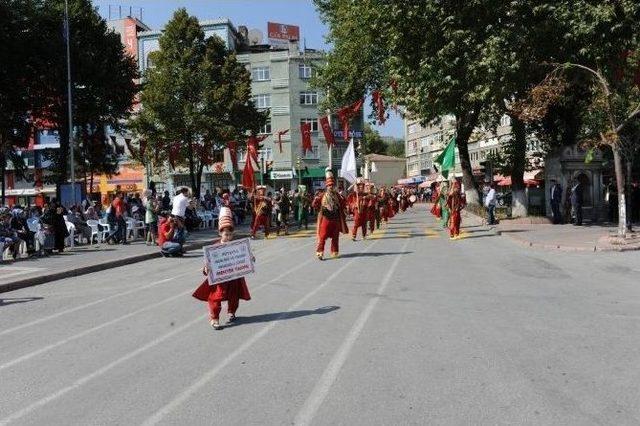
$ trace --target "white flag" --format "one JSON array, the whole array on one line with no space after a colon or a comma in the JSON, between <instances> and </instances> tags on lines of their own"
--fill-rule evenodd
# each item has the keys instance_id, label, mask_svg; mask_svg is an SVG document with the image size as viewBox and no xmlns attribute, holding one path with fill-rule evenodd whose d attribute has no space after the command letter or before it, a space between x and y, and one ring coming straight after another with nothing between
<instances>
[{"instance_id":1,"label":"white flag","mask_svg":"<svg viewBox=\"0 0 640 426\"><path fill-rule=\"evenodd\" d=\"M378 170L375 162L371 162L371 172L376 173L378 172Z\"/></svg>"},{"instance_id":2,"label":"white flag","mask_svg":"<svg viewBox=\"0 0 640 426\"><path fill-rule=\"evenodd\" d=\"M343 157L339 176L343 178L352 184L355 182L357 175L357 170L353 138L351 138L350 142L346 151Z\"/></svg>"}]
</instances>

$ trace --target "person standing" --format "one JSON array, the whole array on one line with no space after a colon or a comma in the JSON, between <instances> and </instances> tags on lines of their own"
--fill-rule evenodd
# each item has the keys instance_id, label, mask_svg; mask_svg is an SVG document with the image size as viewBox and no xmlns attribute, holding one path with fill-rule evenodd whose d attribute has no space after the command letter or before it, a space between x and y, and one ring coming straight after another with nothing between
<instances>
[{"instance_id":1,"label":"person standing","mask_svg":"<svg viewBox=\"0 0 640 426\"><path fill-rule=\"evenodd\" d=\"M551 180L552 184L550 192L550 203L552 211L553 217L553 223L558 224L562 223L562 219L560 209L562 198L562 188L560 184L555 180Z\"/></svg>"},{"instance_id":2,"label":"person standing","mask_svg":"<svg viewBox=\"0 0 640 426\"><path fill-rule=\"evenodd\" d=\"M145 207L145 223L147 227L147 232L146 241L145 241L147 245L155 245L156 240L158 232L158 215L159 205L157 201L153 195L149 195L146 200Z\"/></svg>"},{"instance_id":3,"label":"person standing","mask_svg":"<svg viewBox=\"0 0 640 426\"><path fill-rule=\"evenodd\" d=\"M583 190L581 182L577 179L575 179L571 191L571 202L572 208L574 212L575 217L574 226L581 226L583 218L582 216L583 214L582 210L583 206Z\"/></svg>"},{"instance_id":4,"label":"person standing","mask_svg":"<svg viewBox=\"0 0 640 426\"><path fill-rule=\"evenodd\" d=\"M163 211L170 211L171 209L171 200L170 196L169 191L165 190L162 199L161 206Z\"/></svg>"},{"instance_id":5,"label":"person standing","mask_svg":"<svg viewBox=\"0 0 640 426\"><path fill-rule=\"evenodd\" d=\"M294 196L294 200L296 212L296 219L298 223L298 228L301 230L303 223L306 231L308 229L308 225L309 211L311 204L305 185L298 185L297 192Z\"/></svg>"},{"instance_id":6,"label":"person standing","mask_svg":"<svg viewBox=\"0 0 640 426\"><path fill-rule=\"evenodd\" d=\"M461 221L461 211L465 206L465 201L461 194L460 182L456 181L453 183L453 187L447 198L447 207L451 215L449 223L450 238L455 239L459 238Z\"/></svg>"},{"instance_id":7,"label":"person standing","mask_svg":"<svg viewBox=\"0 0 640 426\"><path fill-rule=\"evenodd\" d=\"M369 230L372 235L376 228L376 226L379 230L380 222L380 218L378 213L377 202L377 195L375 186L372 182L368 186L368 193L367 197L368 203L368 218Z\"/></svg>"},{"instance_id":8,"label":"person standing","mask_svg":"<svg viewBox=\"0 0 640 426\"><path fill-rule=\"evenodd\" d=\"M48 210L44 214L42 218L42 222L50 227L54 235L54 248L60 253L64 252L65 244L65 240L69 235L69 233L63 216L65 212L63 207L54 200L50 205Z\"/></svg>"},{"instance_id":9,"label":"person standing","mask_svg":"<svg viewBox=\"0 0 640 426\"><path fill-rule=\"evenodd\" d=\"M447 200L449 189L447 181L442 181L440 185L438 198L438 202L440 206L441 224L442 228L448 228L449 224L449 217L450 213L447 206Z\"/></svg>"},{"instance_id":10,"label":"person standing","mask_svg":"<svg viewBox=\"0 0 640 426\"><path fill-rule=\"evenodd\" d=\"M359 176L356 180L356 190L348 195L347 201L350 210L354 216L354 222L351 234L352 234L352 240L356 241L358 227L361 228L362 236L363 240L366 239L367 233L368 200L366 192L364 191L365 185L364 179Z\"/></svg>"},{"instance_id":11,"label":"person standing","mask_svg":"<svg viewBox=\"0 0 640 426\"><path fill-rule=\"evenodd\" d=\"M495 185L492 181L489 185L489 190L486 195L484 204L488 214L488 224L493 225L496 223L495 218L495 211L497 200L497 198L495 189Z\"/></svg>"},{"instance_id":12,"label":"person standing","mask_svg":"<svg viewBox=\"0 0 640 426\"><path fill-rule=\"evenodd\" d=\"M324 192L319 192L313 200L313 207L318 211L317 224L317 237L316 256L319 260L323 260L324 256L325 243L327 239L331 238L331 256L336 259L339 255L339 235L341 232L347 234L349 231L346 224L345 207L345 199L337 193L335 186L335 180L332 172L328 169L325 174L326 188Z\"/></svg>"},{"instance_id":13,"label":"person standing","mask_svg":"<svg viewBox=\"0 0 640 426\"><path fill-rule=\"evenodd\" d=\"M257 231L261 226L264 230L265 236L266 239L269 235L270 231L270 217L272 209L272 202L269 197L265 196L266 186L262 185L258 185L255 192L252 196L253 214L253 221L251 234L251 238L255 240Z\"/></svg>"},{"instance_id":14,"label":"person standing","mask_svg":"<svg viewBox=\"0 0 640 426\"><path fill-rule=\"evenodd\" d=\"M285 235L288 235L288 218L290 213L291 207L291 202L289 197L286 191L282 188L281 193L282 193L279 202L279 213L280 217L278 219L279 224L278 227L277 234L278 236L282 227Z\"/></svg>"}]
</instances>

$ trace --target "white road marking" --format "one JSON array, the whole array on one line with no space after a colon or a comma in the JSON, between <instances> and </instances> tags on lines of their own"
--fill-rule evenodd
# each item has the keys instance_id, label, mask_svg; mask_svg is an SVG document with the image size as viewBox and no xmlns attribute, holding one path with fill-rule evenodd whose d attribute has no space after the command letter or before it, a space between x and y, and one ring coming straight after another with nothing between
<instances>
[{"instance_id":1,"label":"white road marking","mask_svg":"<svg viewBox=\"0 0 640 426\"><path fill-rule=\"evenodd\" d=\"M294 421L294 425L309 425L313 419L317 411L322 404L348 357L355 343L379 300L377 297L370 300L356 321L338 350L333 357L300 411L298 413ZM377 290L376 294L383 294L387 287L400 261L402 254L397 254L391 266ZM407 241L403 246L402 251L404 252L408 245Z\"/></svg>"},{"instance_id":2,"label":"white road marking","mask_svg":"<svg viewBox=\"0 0 640 426\"><path fill-rule=\"evenodd\" d=\"M267 334L278 324L279 319L286 318L287 313L283 313L280 317L268 324L237 348L212 369L206 372L201 378L186 389L177 397L160 409L153 415L143 422L143 426L155 425L176 408L181 405L206 385L221 371L236 358ZM358 257L354 257L338 269L317 287L295 303L287 308L287 312L297 309L331 282L343 271L356 261ZM378 240L370 245L360 253L369 252L378 242Z\"/></svg>"},{"instance_id":3,"label":"white road marking","mask_svg":"<svg viewBox=\"0 0 640 426\"><path fill-rule=\"evenodd\" d=\"M27 267L4 266L0 269L2 272L2 278L5 279L9 277L42 271L45 268Z\"/></svg>"},{"instance_id":4,"label":"white road marking","mask_svg":"<svg viewBox=\"0 0 640 426\"><path fill-rule=\"evenodd\" d=\"M70 385L59 390L0 420L0 426L3 426L21 418L39 408L61 397L70 392L79 388L88 382L105 374L112 369L146 351L158 345L176 334L185 330L203 319L202 315L200 315L187 323L131 352L93 372L77 380ZM281 274L275 278L255 288L255 290L265 287L270 284L279 280L285 276L294 272L312 262L317 262L316 258L312 258Z\"/></svg>"}]
</instances>

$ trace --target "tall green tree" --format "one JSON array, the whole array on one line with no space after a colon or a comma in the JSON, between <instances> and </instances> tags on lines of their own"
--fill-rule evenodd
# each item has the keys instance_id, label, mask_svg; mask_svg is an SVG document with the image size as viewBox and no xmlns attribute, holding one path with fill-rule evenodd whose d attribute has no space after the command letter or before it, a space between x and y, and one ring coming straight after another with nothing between
<instances>
[{"instance_id":1,"label":"tall green tree","mask_svg":"<svg viewBox=\"0 0 640 426\"><path fill-rule=\"evenodd\" d=\"M368 154L385 154L387 150L387 145L382 138L377 130L373 129L371 125L365 123L363 134L363 141L365 145L365 152Z\"/></svg>"},{"instance_id":2,"label":"tall green tree","mask_svg":"<svg viewBox=\"0 0 640 426\"><path fill-rule=\"evenodd\" d=\"M139 140L146 144L146 151L150 154L142 161L149 161L157 167L163 167L168 156L171 168L187 168L195 195L199 197L202 175L205 167L211 163L214 152L223 149L228 140L245 140L247 132L255 134L266 121L267 115L256 110L251 98L250 74L246 69L226 47L223 41L217 36L206 38L196 17L190 16L185 9L178 9L160 37L160 50L151 54L154 66L147 70L141 98L142 110L131 122L131 127Z\"/></svg>"}]
</instances>

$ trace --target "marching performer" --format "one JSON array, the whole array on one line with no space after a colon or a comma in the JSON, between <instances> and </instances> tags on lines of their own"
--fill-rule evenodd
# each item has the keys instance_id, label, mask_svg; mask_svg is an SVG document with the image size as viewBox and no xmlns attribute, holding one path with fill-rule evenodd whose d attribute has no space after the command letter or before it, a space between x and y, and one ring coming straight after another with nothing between
<instances>
[{"instance_id":1,"label":"marching performer","mask_svg":"<svg viewBox=\"0 0 640 426\"><path fill-rule=\"evenodd\" d=\"M461 211L465 206L465 200L461 194L460 182L454 181L452 189L447 198L446 204L450 214L449 226L450 236L451 239L459 238L461 221Z\"/></svg>"},{"instance_id":2,"label":"marching performer","mask_svg":"<svg viewBox=\"0 0 640 426\"><path fill-rule=\"evenodd\" d=\"M438 196L438 203L440 207L440 211L441 225L443 228L447 228L449 223L449 211L447 205L447 199L449 190L448 186L447 181L442 181L440 184Z\"/></svg>"},{"instance_id":3,"label":"marching performer","mask_svg":"<svg viewBox=\"0 0 640 426\"><path fill-rule=\"evenodd\" d=\"M378 215L379 219L377 223L377 228L379 229L381 221L388 224L389 216L389 197L384 186L380 188L378 195L377 202Z\"/></svg>"},{"instance_id":4,"label":"marching performer","mask_svg":"<svg viewBox=\"0 0 640 426\"><path fill-rule=\"evenodd\" d=\"M256 187L257 194L252 194L253 210L253 216L254 216L251 234L251 238L255 240L256 233L259 228L263 227L266 239L270 232L270 223L272 207L271 199L265 196L266 186L260 185Z\"/></svg>"},{"instance_id":5,"label":"marching performer","mask_svg":"<svg viewBox=\"0 0 640 426\"><path fill-rule=\"evenodd\" d=\"M222 328L219 321L219 317L222 307L222 301L227 301L228 322L230 323L236 320L235 314L238 308L240 299L246 300L250 300L251 298L245 279L242 277L230 281L219 283L210 284L207 277L203 282L196 290L192 296L199 300L208 302L210 322L210 324L214 329L218 330ZM219 239L214 240L213 245L222 244L233 240L234 224L231 210L227 207L222 207L220 211L218 228L220 235ZM206 275L208 274L206 264L202 272Z\"/></svg>"},{"instance_id":6,"label":"marching performer","mask_svg":"<svg viewBox=\"0 0 640 426\"><path fill-rule=\"evenodd\" d=\"M368 193L367 197L368 203L367 209L368 211L368 215L369 231L373 234L377 226L379 230L380 220L379 213L377 203L378 205L378 198L374 182L370 182L368 186Z\"/></svg>"},{"instance_id":7,"label":"marching performer","mask_svg":"<svg viewBox=\"0 0 640 426\"><path fill-rule=\"evenodd\" d=\"M331 257L336 258L339 254L339 235L341 232L347 234L349 229L346 224L345 209L345 199L337 193L335 186L335 181L332 171L326 170L326 190L318 194L313 201L313 207L318 211L317 226L317 240L316 255L319 260L323 260L324 256L325 241L331 237Z\"/></svg>"},{"instance_id":8,"label":"marching performer","mask_svg":"<svg viewBox=\"0 0 640 426\"><path fill-rule=\"evenodd\" d=\"M309 212L311 205L311 201L309 196L307 193L305 185L298 185L297 193L294 199L296 219L298 224L299 229L301 230L303 223L306 231L308 228L308 222Z\"/></svg>"},{"instance_id":9,"label":"marching performer","mask_svg":"<svg viewBox=\"0 0 640 426\"><path fill-rule=\"evenodd\" d=\"M432 201L433 205L430 211L437 219L441 219L441 209L439 201L439 197L440 185L438 184L434 187L431 201Z\"/></svg>"},{"instance_id":10,"label":"marching performer","mask_svg":"<svg viewBox=\"0 0 640 426\"><path fill-rule=\"evenodd\" d=\"M364 191L365 183L363 178L359 177L356 180L356 187L355 191L349 194L347 201L350 210L354 216L354 222L352 232L352 240L356 241L357 232L358 228L361 228L362 234L362 238L365 239L367 234L367 226L368 204L367 193Z\"/></svg>"}]
</instances>

